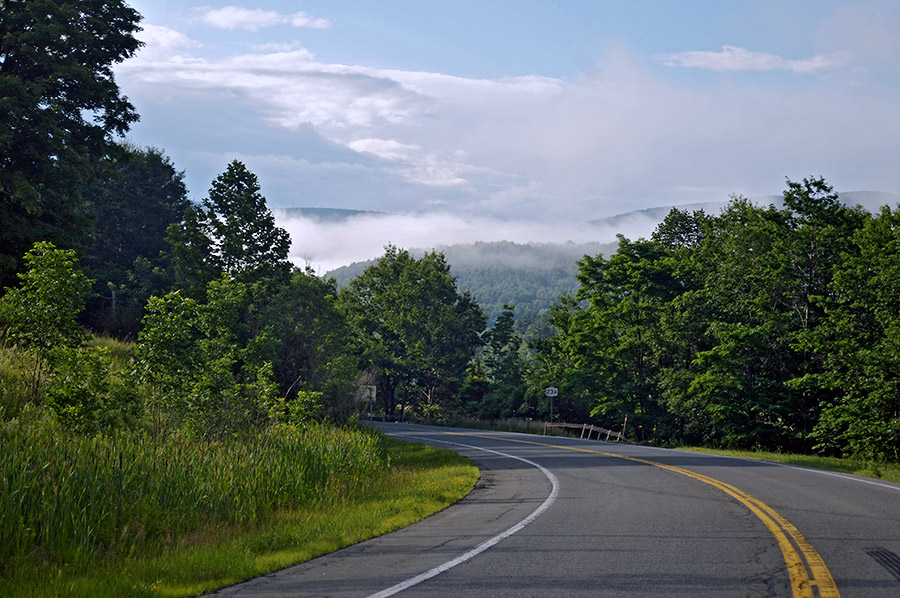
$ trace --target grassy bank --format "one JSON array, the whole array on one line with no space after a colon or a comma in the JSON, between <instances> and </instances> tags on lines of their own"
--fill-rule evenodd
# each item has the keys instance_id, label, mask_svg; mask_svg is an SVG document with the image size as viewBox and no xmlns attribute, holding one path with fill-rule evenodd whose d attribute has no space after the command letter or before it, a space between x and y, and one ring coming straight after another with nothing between
<instances>
[{"instance_id":1,"label":"grassy bank","mask_svg":"<svg viewBox=\"0 0 900 598\"><path fill-rule=\"evenodd\" d=\"M256 436L217 444L176 437L154 443L129 436L72 437L40 417L35 421L8 421L0 430L0 519L0 596L184 596L206 591L307 559L411 523L443 508L468 493L477 478L477 469L453 453L397 443L367 431L319 426L273 428Z\"/></svg>"},{"instance_id":2,"label":"grassy bank","mask_svg":"<svg viewBox=\"0 0 900 598\"><path fill-rule=\"evenodd\" d=\"M777 453L730 450L722 450L699 447L683 447L678 450L684 450L767 461L827 470L864 476L896 482L900 482L900 464L878 462L839 458Z\"/></svg>"}]
</instances>

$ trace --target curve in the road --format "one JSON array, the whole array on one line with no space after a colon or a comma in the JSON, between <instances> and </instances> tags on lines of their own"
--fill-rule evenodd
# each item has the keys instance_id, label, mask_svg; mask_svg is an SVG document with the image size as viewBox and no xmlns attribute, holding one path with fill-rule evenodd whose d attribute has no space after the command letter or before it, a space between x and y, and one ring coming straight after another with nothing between
<instances>
[{"instance_id":1,"label":"curve in the road","mask_svg":"<svg viewBox=\"0 0 900 598\"><path fill-rule=\"evenodd\" d=\"M534 445L594 454L622 459L661 468L691 478L709 485L727 494L748 508L766 527L774 537L782 552L789 574L792 592L795 598L813 598L817 595L821 598L840 598L840 594L830 572L819 554L793 524L765 503L740 489L711 477L678 467L664 464L650 460L590 449L508 438L503 438L508 442ZM466 436L478 436L472 434L453 432L444 432L444 434ZM818 594L813 592L814 587L818 590Z\"/></svg>"},{"instance_id":2,"label":"curve in the road","mask_svg":"<svg viewBox=\"0 0 900 598\"><path fill-rule=\"evenodd\" d=\"M555 475L542 466L530 460L491 449L453 442L428 439L431 441L485 452L517 460L525 463L540 470L549 481L552 487L550 494L535 511L515 525L459 556L427 571L367 597L368 598L386 598L434 577L471 559L518 532L546 511L557 499L559 492L559 483ZM412 440L426 440L415 436L390 434L392 436L406 438Z\"/></svg>"}]
</instances>

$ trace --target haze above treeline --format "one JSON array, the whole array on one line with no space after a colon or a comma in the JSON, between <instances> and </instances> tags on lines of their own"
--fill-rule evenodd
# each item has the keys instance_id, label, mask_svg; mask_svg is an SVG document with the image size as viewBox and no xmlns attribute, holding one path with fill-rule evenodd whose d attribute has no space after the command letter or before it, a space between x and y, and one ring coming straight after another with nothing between
<instances>
[{"instance_id":1,"label":"haze above treeline","mask_svg":"<svg viewBox=\"0 0 900 598\"><path fill-rule=\"evenodd\" d=\"M335 275L340 283L348 273L361 271L365 264L379 257L388 243L405 248L417 254L434 249L445 252L449 263L455 268L495 266L541 268L562 265L565 260L574 273L574 261L586 254L605 253L615 250L617 233L630 239L647 238L673 207L685 210L702 210L713 216L727 205L729 197L719 202L703 202L651 207L585 221L558 222L470 217L447 212L431 213L393 213L317 207L272 208L276 222L290 233L292 239L291 258L298 267L311 266L319 275ZM900 195L881 191L850 191L839 194L846 205L859 205L872 213L884 205L897 205ZM774 195L750 199L757 205L782 205L782 198ZM507 245L495 245L502 240Z\"/></svg>"}]
</instances>

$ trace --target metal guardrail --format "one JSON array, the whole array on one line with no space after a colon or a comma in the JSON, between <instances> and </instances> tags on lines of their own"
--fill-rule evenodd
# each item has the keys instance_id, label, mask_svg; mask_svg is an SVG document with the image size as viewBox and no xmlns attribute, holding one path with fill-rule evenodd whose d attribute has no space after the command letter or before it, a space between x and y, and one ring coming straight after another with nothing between
<instances>
[{"instance_id":1,"label":"metal guardrail","mask_svg":"<svg viewBox=\"0 0 900 598\"><path fill-rule=\"evenodd\" d=\"M614 437L616 442L632 444L634 443L620 433L604 428L590 424L551 423L544 423L544 434L546 437L548 429L557 428L568 430L580 431L580 438L590 440L595 431L597 434L597 440L611 441L609 440ZM605 435L605 438L601 437Z\"/></svg>"}]
</instances>

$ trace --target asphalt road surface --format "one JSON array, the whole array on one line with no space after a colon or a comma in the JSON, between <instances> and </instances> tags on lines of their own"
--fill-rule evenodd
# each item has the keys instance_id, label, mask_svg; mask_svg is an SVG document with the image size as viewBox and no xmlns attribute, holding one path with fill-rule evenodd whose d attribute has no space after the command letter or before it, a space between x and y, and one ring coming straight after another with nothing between
<instances>
[{"instance_id":1,"label":"asphalt road surface","mask_svg":"<svg viewBox=\"0 0 900 598\"><path fill-rule=\"evenodd\" d=\"M625 597L900 597L900 484L841 474L747 460L593 441L386 423L384 432L400 438L456 450L478 464L483 474L474 491L462 501L416 525L213 594L245 598L332 597L338 598L531 596L544 598L578 596Z\"/></svg>"}]
</instances>

